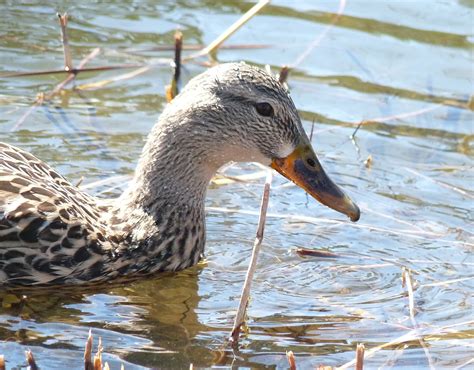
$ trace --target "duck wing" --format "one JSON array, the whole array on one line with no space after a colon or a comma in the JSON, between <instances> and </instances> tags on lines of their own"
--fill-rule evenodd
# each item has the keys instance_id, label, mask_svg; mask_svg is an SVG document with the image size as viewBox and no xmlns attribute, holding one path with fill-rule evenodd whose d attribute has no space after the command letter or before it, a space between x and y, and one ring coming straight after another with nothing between
<instances>
[{"instance_id":1,"label":"duck wing","mask_svg":"<svg viewBox=\"0 0 474 370\"><path fill-rule=\"evenodd\" d=\"M104 233L100 224L100 211L95 198L79 190L48 165L31 154L8 144L0 143L0 284L49 284L71 279L77 270L88 271L94 264L99 262L104 251L100 241L104 239Z\"/></svg>"}]
</instances>

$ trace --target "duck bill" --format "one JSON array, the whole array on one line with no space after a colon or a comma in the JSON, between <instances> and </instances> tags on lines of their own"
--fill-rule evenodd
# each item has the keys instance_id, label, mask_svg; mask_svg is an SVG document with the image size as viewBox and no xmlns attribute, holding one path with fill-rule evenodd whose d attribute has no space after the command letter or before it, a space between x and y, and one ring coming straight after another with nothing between
<instances>
[{"instance_id":1,"label":"duck bill","mask_svg":"<svg viewBox=\"0 0 474 370\"><path fill-rule=\"evenodd\" d=\"M348 216L354 222L360 218L360 211L357 205L328 177L311 147L309 143L298 146L291 154L284 158L272 160L271 167L288 179L292 181L297 185L305 190L309 194L323 204L331 208Z\"/></svg>"}]
</instances>

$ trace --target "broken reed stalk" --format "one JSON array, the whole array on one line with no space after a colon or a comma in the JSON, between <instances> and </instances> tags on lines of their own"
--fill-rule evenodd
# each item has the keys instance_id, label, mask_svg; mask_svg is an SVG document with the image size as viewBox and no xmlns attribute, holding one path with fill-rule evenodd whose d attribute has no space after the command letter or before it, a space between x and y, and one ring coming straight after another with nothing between
<instances>
[{"instance_id":1,"label":"broken reed stalk","mask_svg":"<svg viewBox=\"0 0 474 370\"><path fill-rule=\"evenodd\" d=\"M95 356L94 355L93 368L95 370L102 370L102 353L103 349L102 344L101 337L99 337L98 347L97 348L97 352Z\"/></svg>"},{"instance_id":2,"label":"broken reed stalk","mask_svg":"<svg viewBox=\"0 0 474 370\"><path fill-rule=\"evenodd\" d=\"M263 193L257 230L250 263L247 272L243 287L238 309L231 334L229 340L231 344L236 345L238 342L241 327L244 324L246 311L248 304L253 276L255 271L259 252L261 248L261 244L263 240L265 224L272 178L272 173L270 169L267 174L267 175Z\"/></svg>"},{"instance_id":3,"label":"broken reed stalk","mask_svg":"<svg viewBox=\"0 0 474 370\"><path fill-rule=\"evenodd\" d=\"M423 349L429 365L430 369L435 369L431 355L425 341L419 332L419 326L416 320L415 315L416 313L414 299L413 286L410 272L407 268L403 267L402 270L402 286L406 287L408 295L409 303L409 314L411 322L412 322L413 328L416 332L418 341Z\"/></svg>"},{"instance_id":4,"label":"broken reed stalk","mask_svg":"<svg viewBox=\"0 0 474 370\"><path fill-rule=\"evenodd\" d=\"M355 370L363 370L364 356L365 348L364 344L357 344L356 353L356 359L355 366Z\"/></svg>"},{"instance_id":5,"label":"broken reed stalk","mask_svg":"<svg viewBox=\"0 0 474 370\"><path fill-rule=\"evenodd\" d=\"M294 355L292 351L287 351L286 354L289 365L289 369L292 370L296 370L296 363Z\"/></svg>"},{"instance_id":6,"label":"broken reed stalk","mask_svg":"<svg viewBox=\"0 0 474 370\"><path fill-rule=\"evenodd\" d=\"M59 19L61 31L64 59L64 70L66 71L70 71L73 69L71 53L68 40L67 30L68 14L64 12L64 15L57 13L57 15Z\"/></svg>"},{"instance_id":7,"label":"broken reed stalk","mask_svg":"<svg viewBox=\"0 0 474 370\"><path fill-rule=\"evenodd\" d=\"M34 358L33 354L31 350L27 350L26 352L25 350L26 359L30 370L37 370L39 369Z\"/></svg>"},{"instance_id":8,"label":"broken reed stalk","mask_svg":"<svg viewBox=\"0 0 474 370\"><path fill-rule=\"evenodd\" d=\"M254 16L265 6L271 1L269 0L261 0L250 9L240 18L227 29L219 36L207 46L203 49L196 53L184 59L186 61L203 56L208 55L212 58L223 42L226 40L234 33L246 23Z\"/></svg>"},{"instance_id":9,"label":"broken reed stalk","mask_svg":"<svg viewBox=\"0 0 474 370\"><path fill-rule=\"evenodd\" d=\"M84 358L84 369L87 370L94 370L94 366L92 360L92 346L93 342L92 333L90 329L89 332L88 338L85 345Z\"/></svg>"},{"instance_id":10,"label":"broken reed stalk","mask_svg":"<svg viewBox=\"0 0 474 370\"><path fill-rule=\"evenodd\" d=\"M288 78L289 72L290 70L288 66L286 65L284 65L281 69L279 75L278 74L278 79L281 84L285 84Z\"/></svg>"}]
</instances>

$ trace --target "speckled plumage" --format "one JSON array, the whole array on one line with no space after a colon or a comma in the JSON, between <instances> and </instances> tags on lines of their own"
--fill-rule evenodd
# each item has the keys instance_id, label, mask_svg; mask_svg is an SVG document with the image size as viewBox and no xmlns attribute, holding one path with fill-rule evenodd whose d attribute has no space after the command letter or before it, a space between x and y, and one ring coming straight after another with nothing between
<instances>
[{"instance_id":1,"label":"speckled plumage","mask_svg":"<svg viewBox=\"0 0 474 370\"><path fill-rule=\"evenodd\" d=\"M307 139L292 101L285 89L268 73L243 63L234 63L217 66L194 78L174 101L167 106L149 136L136 169L134 178L122 196L114 200L103 201L85 193L70 183L45 163L25 151L6 144L0 144L0 285L31 285L76 284L109 280L115 277L183 269L197 263L204 249L205 238L204 213L204 201L208 183L219 167L230 161L256 161L269 166L272 159L286 156L298 143ZM263 117L254 110L257 102L268 102L274 109L273 117Z\"/></svg>"}]
</instances>

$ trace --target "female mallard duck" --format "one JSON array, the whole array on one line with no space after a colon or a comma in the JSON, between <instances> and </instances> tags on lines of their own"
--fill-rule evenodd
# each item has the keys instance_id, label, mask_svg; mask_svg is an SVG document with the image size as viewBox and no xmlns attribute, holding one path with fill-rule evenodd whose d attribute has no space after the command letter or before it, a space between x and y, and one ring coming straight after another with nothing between
<instances>
[{"instance_id":1,"label":"female mallard duck","mask_svg":"<svg viewBox=\"0 0 474 370\"><path fill-rule=\"evenodd\" d=\"M347 215L355 222L359 217L359 209L325 174L302 127L297 111L288 93L276 79L262 70L243 63L232 63L215 67L192 79L184 90L166 108L149 135L131 183L122 196L106 203L78 189L48 165L27 152L7 144L0 143L0 284L5 286L28 285L76 284L106 281L116 277L184 269L197 263L204 249L205 240L204 203L208 183L219 168L230 161L254 161L270 166L302 188L322 203Z\"/></svg>"}]
</instances>

